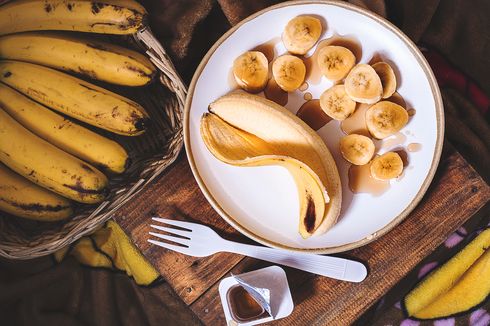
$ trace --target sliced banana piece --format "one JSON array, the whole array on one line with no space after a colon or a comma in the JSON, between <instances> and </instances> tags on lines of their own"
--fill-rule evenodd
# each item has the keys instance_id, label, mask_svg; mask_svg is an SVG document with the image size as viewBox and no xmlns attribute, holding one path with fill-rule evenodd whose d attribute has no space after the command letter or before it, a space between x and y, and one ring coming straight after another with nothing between
<instances>
[{"instance_id":1,"label":"sliced banana piece","mask_svg":"<svg viewBox=\"0 0 490 326\"><path fill-rule=\"evenodd\" d=\"M282 35L283 42L287 50L291 53L301 55L306 54L315 44L319 39L322 33L322 25L319 19L314 17L304 15L306 16L299 16L294 18L288 22Z\"/></svg>"},{"instance_id":2,"label":"sliced banana piece","mask_svg":"<svg viewBox=\"0 0 490 326\"><path fill-rule=\"evenodd\" d=\"M355 165L365 165L370 161L374 154L375 150L375 146L372 140L368 137L362 135L356 134L352 134L344 137L340 140L340 150L343 157L349 162Z\"/></svg>"},{"instance_id":3,"label":"sliced banana piece","mask_svg":"<svg viewBox=\"0 0 490 326\"><path fill-rule=\"evenodd\" d=\"M397 132L407 124L408 120L408 114L406 110L399 105L389 101L382 101L370 107L366 112L366 124L371 135L378 139L383 139Z\"/></svg>"},{"instance_id":4,"label":"sliced banana piece","mask_svg":"<svg viewBox=\"0 0 490 326\"><path fill-rule=\"evenodd\" d=\"M380 78L374 69L370 66L366 64L358 64L350 71L345 80L345 87L347 93L352 100L362 103L371 104L378 102L383 94L383 90Z\"/></svg>"},{"instance_id":5,"label":"sliced banana piece","mask_svg":"<svg viewBox=\"0 0 490 326\"><path fill-rule=\"evenodd\" d=\"M335 85L324 92L320 97L320 105L323 111L329 116L334 119L339 121L344 120L352 114L355 110L356 106L356 102L351 99L347 94L344 85Z\"/></svg>"},{"instance_id":6,"label":"sliced banana piece","mask_svg":"<svg viewBox=\"0 0 490 326\"><path fill-rule=\"evenodd\" d=\"M395 178L401 175L403 168L403 162L399 154L394 152L388 152L384 154L373 159L370 166L370 172L372 177L379 180L387 180Z\"/></svg>"},{"instance_id":7,"label":"sliced banana piece","mask_svg":"<svg viewBox=\"0 0 490 326\"><path fill-rule=\"evenodd\" d=\"M268 60L262 52L256 51L247 51L235 59L233 65L233 74L238 85L245 90L253 93L257 93L261 91L266 87L268 80Z\"/></svg>"},{"instance_id":8,"label":"sliced banana piece","mask_svg":"<svg viewBox=\"0 0 490 326\"><path fill-rule=\"evenodd\" d=\"M323 75L330 80L335 81L343 79L355 65L356 58L352 52L348 49L344 47L340 46L326 46L321 49L318 53L317 59L317 63L320 70Z\"/></svg>"},{"instance_id":9,"label":"sliced banana piece","mask_svg":"<svg viewBox=\"0 0 490 326\"><path fill-rule=\"evenodd\" d=\"M277 58L274 62L272 68L272 72L275 80L279 87L285 91L291 92L297 89L304 83L306 72L306 68L304 62L299 58L295 56L291 55L284 55Z\"/></svg>"},{"instance_id":10,"label":"sliced banana piece","mask_svg":"<svg viewBox=\"0 0 490 326\"><path fill-rule=\"evenodd\" d=\"M382 99L385 99L390 97L395 93L397 85L396 77L392 68L388 63L384 62L379 62L372 65L373 68L376 72L380 78L383 89Z\"/></svg>"}]
</instances>

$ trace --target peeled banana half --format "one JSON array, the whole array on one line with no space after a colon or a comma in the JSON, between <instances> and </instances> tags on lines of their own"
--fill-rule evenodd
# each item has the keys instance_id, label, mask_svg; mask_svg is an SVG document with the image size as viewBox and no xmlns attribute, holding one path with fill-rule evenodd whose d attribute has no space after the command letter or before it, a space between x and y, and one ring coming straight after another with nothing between
<instances>
[{"instance_id":1,"label":"peeled banana half","mask_svg":"<svg viewBox=\"0 0 490 326\"><path fill-rule=\"evenodd\" d=\"M53 32L29 32L25 33L8 35L0 37L0 58L5 59L29 62L62 70L73 72L110 83L128 86L141 86L150 82L155 74L156 68L145 56L137 52L122 47L98 40L71 36L67 33Z\"/></svg>"},{"instance_id":2,"label":"peeled banana half","mask_svg":"<svg viewBox=\"0 0 490 326\"><path fill-rule=\"evenodd\" d=\"M95 1L77 0L46 0L42 1L36 0L20 0L9 2L0 6L0 35L39 30L61 30L111 34L131 34L135 33L144 26L147 14L143 6L132 0L99 0Z\"/></svg>"},{"instance_id":3,"label":"peeled banana half","mask_svg":"<svg viewBox=\"0 0 490 326\"><path fill-rule=\"evenodd\" d=\"M321 36L323 28L320 20L314 17L306 15L298 16L290 20L287 24L282 35L282 39L285 46L288 51L293 54L304 55L314 46Z\"/></svg>"},{"instance_id":4,"label":"peeled banana half","mask_svg":"<svg viewBox=\"0 0 490 326\"><path fill-rule=\"evenodd\" d=\"M73 212L72 206L70 201L33 183L9 169L4 165L0 163L0 196L0 210L4 211L13 215L24 218L42 221L56 221L64 219L70 216Z\"/></svg>"},{"instance_id":5,"label":"peeled banana half","mask_svg":"<svg viewBox=\"0 0 490 326\"><path fill-rule=\"evenodd\" d=\"M201 135L205 144L209 150L215 157L223 162L236 166L257 166L276 165L284 167L290 172L294 179L297 187L300 204L300 215L299 232L305 238L309 237L312 232L317 229L323 219L326 205L329 200L328 195L324 186L316 174L306 165L302 162L288 156L280 155L275 154L276 150L272 146L261 139L253 135L236 128L227 123L216 115L211 113L207 113L202 117L201 124Z\"/></svg>"},{"instance_id":6,"label":"peeled banana half","mask_svg":"<svg viewBox=\"0 0 490 326\"><path fill-rule=\"evenodd\" d=\"M129 163L128 155L124 148L116 142L106 138L88 129L83 127L68 119L31 100L25 96L4 84L0 83L0 106L12 117L32 132L61 149L71 154L106 170L116 173L122 173Z\"/></svg>"},{"instance_id":7,"label":"peeled banana half","mask_svg":"<svg viewBox=\"0 0 490 326\"><path fill-rule=\"evenodd\" d=\"M148 114L138 103L92 84L64 73L52 69L29 63L14 61L0 61L0 81L26 95L32 99L51 108L81 121L118 134L130 136L138 135L144 132L149 121Z\"/></svg>"},{"instance_id":8,"label":"peeled banana half","mask_svg":"<svg viewBox=\"0 0 490 326\"><path fill-rule=\"evenodd\" d=\"M0 161L14 171L43 187L73 200L83 203L98 203L104 199L107 191L108 180L102 173L90 165L65 152L32 133L0 108Z\"/></svg>"},{"instance_id":9,"label":"peeled banana half","mask_svg":"<svg viewBox=\"0 0 490 326\"><path fill-rule=\"evenodd\" d=\"M253 145L239 145L240 151L233 146L222 144L227 141L214 142L220 144L218 149L210 147L213 154L220 153L224 155L215 155L220 159L231 164L233 160L243 160L248 154L250 158L268 155L267 160L263 160L260 164L266 162L286 166L295 178L297 185L301 182L306 183L307 188L299 188L301 212L308 212L308 204L312 208L321 209L315 206L320 203L319 195L312 195L320 193L312 181L320 179L321 184L325 186L329 200L324 209L324 213L320 220L311 221L305 218L313 214L302 215L300 222L300 232L303 237L323 233L335 224L340 213L342 194L339 174L334 159L323 141L318 134L300 119L283 107L262 97L241 92L236 92L224 96L209 105L209 111L221 119L225 123L234 128L229 134L236 134L235 129L252 136L245 137L240 132L240 142L230 136L218 136L213 135L211 139L229 139L230 142L247 143ZM297 173L296 166L301 166L300 162L308 168L309 176L303 173ZM278 156L289 158L282 163L276 160ZM310 189L312 200L308 199L305 189ZM205 140L207 131L203 132ZM204 122L209 118L203 117ZM224 124L214 123L219 126ZM222 146L226 149L219 150ZM215 128L219 131L223 128Z\"/></svg>"}]
</instances>

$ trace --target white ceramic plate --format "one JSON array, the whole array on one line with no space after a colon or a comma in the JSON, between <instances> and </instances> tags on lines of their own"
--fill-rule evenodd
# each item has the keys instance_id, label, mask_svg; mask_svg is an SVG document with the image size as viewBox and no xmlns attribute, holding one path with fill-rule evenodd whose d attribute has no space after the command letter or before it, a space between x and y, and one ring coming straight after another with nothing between
<instances>
[{"instance_id":1,"label":"white ceramic plate","mask_svg":"<svg viewBox=\"0 0 490 326\"><path fill-rule=\"evenodd\" d=\"M186 151L195 177L201 189L210 203L226 221L241 232L257 241L270 246L323 253L345 251L365 244L387 232L407 216L420 200L427 189L436 169L441 153L444 125L442 104L438 88L429 66L414 44L394 26L378 16L343 2L315 1L302 1L283 4L266 9L250 17L226 33L209 51L198 68L192 81L186 105L184 127ZM420 151L409 153L409 164L402 179L391 181L391 188L381 196L375 197L370 194L353 194L349 189L347 176L349 165L341 158L338 148L338 141L343 135L337 121L332 121L318 131L335 157L341 177L343 189L342 212L338 223L325 234L302 239L298 232L298 215L299 207L295 183L286 170L279 167L257 167L243 168L227 165L217 160L208 152L199 134L200 119L210 103L230 91L228 76L233 60L242 53L279 36L290 19L303 14L312 14L323 17L328 25L322 39L330 37L335 33L342 35L355 35L362 45L362 63L367 63L376 52L398 69L398 91L405 99L409 107L416 109L416 113L402 131L407 138L401 146L417 142L423 146ZM303 93L298 91L291 96L286 107L293 112L297 111L303 101ZM311 86L308 90L316 98L332 84L324 78L319 85ZM275 46L280 56L286 50L280 42Z\"/></svg>"}]
</instances>

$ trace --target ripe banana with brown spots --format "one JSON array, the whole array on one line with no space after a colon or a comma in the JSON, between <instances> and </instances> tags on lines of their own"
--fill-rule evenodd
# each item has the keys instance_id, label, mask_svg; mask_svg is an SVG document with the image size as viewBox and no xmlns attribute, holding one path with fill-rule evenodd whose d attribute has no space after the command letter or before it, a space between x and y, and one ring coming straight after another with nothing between
<instances>
[{"instance_id":1,"label":"ripe banana with brown spots","mask_svg":"<svg viewBox=\"0 0 490 326\"><path fill-rule=\"evenodd\" d=\"M98 203L105 198L108 182L106 176L92 166L65 152L31 132L0 108L0 161L16 172L39 185L67 198L83 203Z\"/></svg>"},{"instance_id":2,"label":"ripe banana with brown spots","mask_svg":"<svg viewBox=\"0 0 490 326\"><path fill-rule=\"evenodd\" d=\"M123 173L129 162L128 155L124 148L114 141L104 137L62 116L31 100L15 90L1 83L0 84L0 106L12 117L28 129L37 135L63 150L83 160L114 173Z\"/></svg>"},{"instance_id":3,"label":"ripe banana with brown spots","mask_svg":"<svg viewBox=\"0 0 490 326\"><path fill-rule=\"evenodd\" d=\"M0 81L36 101L71 117L95 126L121 135L134 136L143 133L148 123L148 115L140 105L133 101L97 86L62 72L34 64L16 61L0 61Z\"/></svg>"},{"instance_id":4,"label":"ripe banana with brown spots","mask_svg":"<svg viewBox=\"0 0 490 326\"><path fill-rule=\"evenodd\" d=\"M0 35L39 30L61 30L87 32L107 34L134 34L146 24L147 13L143 6L132 0L99 0L95 1L77 0L20 0L6 3L0 7Z\"/></svg>"},{"instance_id":5,"label":"ripe banana with brown spots","mask_svg":"<svg viewBox=\"0 0 490 326\"><path fill-rule=\"evenodd\" d=\"M150 82L155 74L156 70L150 60L138 52L119 46L98 40L75 36L60 32L27 32L29 33L13 34L0 37L0 58L10 60L24 61L84 75L94 79L101 80L109 83L127 86L142 86Z\"/></svg>"},{"instance_id":6,"label":"ripe banana with brown spots","mask_svg":"<svg viewBox=\"0 0 490 326\"><path fill-rule=\"evenodd\" d=\"M42 221L56 221L64 219L70 216L73 212L72 205L70 201L31 182L0 163L0 180L3 180L0 184L0 210L19 217Z\"/></svg>"}]
</instances>

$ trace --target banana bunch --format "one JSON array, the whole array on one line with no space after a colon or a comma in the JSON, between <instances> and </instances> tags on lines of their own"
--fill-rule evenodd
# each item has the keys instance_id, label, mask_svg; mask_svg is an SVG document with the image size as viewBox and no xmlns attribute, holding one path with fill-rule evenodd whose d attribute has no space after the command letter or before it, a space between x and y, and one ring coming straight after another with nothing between
<instances>
[{"instance_id":1,"label":"banana bunch","mask_svg":"<svg viewBox=\"0 0 490 326\"><path fill-rule=\"evenodd\" d=\"M123 173L131 163L128 154L120 144L98 133L96 129L103 129L122 136L136 136L144 133L149 123L149 115L142 106L135 102L86 80L91 79L126 87L145 86L153 80L156 74L156 69L149 59L136 51L70 31L109 34L132 34L144 27L147 14L144 8L134 0L104 0L95 2L83 0L66 1L62 0L19 0L0 5L0 180L0 210L16 216L43 221L55 221L69 217L74 212L74 202L85 204L96 204L104 200L108 194L109 180L107 176ZM86 127L76 121L93 126Z\"/></svg>"},{"instance_id":2,"label":"banana bunch","mask_svg":"<svg viewBox=\"0 0 490 326\"><path fill-rule=\"evenodd\" d=\"M342 193L338 171L332 156L322 139L308 126L300 119L283 107L260 96L239 92L223 96L209 105L209 113L204 114L201 120L201 136L209 151L218 159L228 164L245 167L252 166L279 165L287 169L293 177L297 187L300 204L300 213L299 232L304 239L314 234L320 234L325 232L334 225L340 213Z\"/></svg>"}]
</instances>

